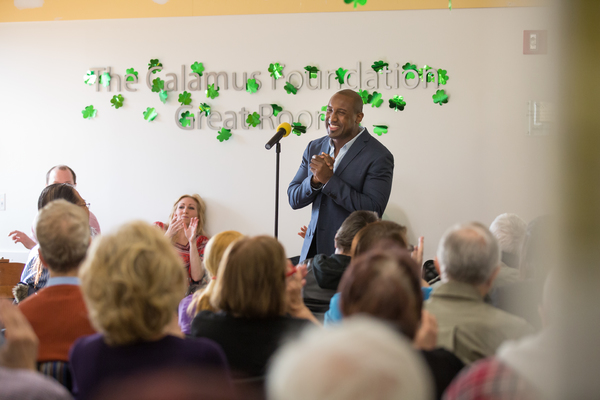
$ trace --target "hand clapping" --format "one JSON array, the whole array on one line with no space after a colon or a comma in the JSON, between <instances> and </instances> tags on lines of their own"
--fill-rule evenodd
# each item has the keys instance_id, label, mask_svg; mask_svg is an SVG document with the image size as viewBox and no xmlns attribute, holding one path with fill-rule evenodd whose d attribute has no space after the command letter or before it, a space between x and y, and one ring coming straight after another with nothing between
<instances>
[{"instance_id":1,"label":"hand clapping","mask_svg":"<svg viewBox=\"0 0 600 400\"><path fill-rule=\"evenodd\" d=\"M333 170L334 160L329 154L323 152L319 155L313 155L310 164L310 170L313 175L312 179L314 183L326 184L329 180L333 174Z\"/></svg>"}]
</instances>

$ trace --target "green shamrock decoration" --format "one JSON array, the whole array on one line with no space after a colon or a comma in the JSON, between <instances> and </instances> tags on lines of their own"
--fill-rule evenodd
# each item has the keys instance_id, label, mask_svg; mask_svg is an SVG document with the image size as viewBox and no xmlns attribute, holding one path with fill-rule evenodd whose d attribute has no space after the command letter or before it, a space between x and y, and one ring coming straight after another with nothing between
<instances>
[{"instance_id":1,"label":"green shamrock decoration","mask_svg":"<svg viewBox=\"0 0 600 400\"><path fill-rule=\"evenodd\" d=\"M284 89L288 94L292 94L296 95L298 90L298 89L289 82L286 82Z\"/></svg>"},{"instance_id":2,"label":"green shamrock decoration","mask_svg":"<svg viewBox=\"0 0 600 400\"><path fill-rule=\"evenodd\" d=\"M102 73L100 78L100 82L104 87L108 87L110 85L111 77L109 73L107 72L103 72L105 73Z\"/></svg>"},{"instance_id":3,"label":"green shamrock decoration","mask_svg":"<svg viewBox=\"0 0 600 400\"><path fill-rule=\"evenodd\" d=\"M205 69L203 65L203 63L195 62L190 66L190 67L193 72L198 74L201 76L202 76Z\"/></svg>"},{"instance_id":4,"label":"green shamrock decoration","mask_svg":"<svg viewBox=\"0 0 600 400\"><path fill-rule=\"evenodd\" d=\"M381 61L377 61L371 66L374 71L376 72L383 73L383 69L390 66L389 65L389 64L385 62L380 60Z\"/></svg>"},{"instance_id":5,"label":"green shamrock decoration","mask_svg":"<svg viewBox=\"0 0 600 400\"><path fill-rule=\"evenodd\" d=\"M130 69L126 69L126 74L131 74L136 76L137 79L138 75L138 72L133 69L135 68L128 68ZM127 77L126 81L134 81L134 78L132 76L128 76L130 77Z\"/></svg>"},{"instance_id":6,"label":"green shamrock decoration","mask_svg":"<svg viewBox=\"0 0 600 400\"><path fill-rule=\"evenodd\" d=\"M251 113L253 114L249 114L246 120L247 123L253 127L255 127L259 125L261 121L260 119L260 115L256 112Z\"/></svg>"},{"instance_id":7,"label":"green shamrock decoration","mask_svg":"<svg viewBox=\"0 0 600 400\"><path fill-rule=\"evenodd\" d=\"M406 102L404 101L402 96L395 95L392 99L389 100L389 108L395 110L396 112L399 111L403 111L406 105Z\"/></svg>"},{"instance_id":8,"label":"green shamrock decoration","mask_svg":"<svg viewBox=\"0 0 600 400\"><path fill-rule=\"evenodd\" d=\"M448 7L451 12L452 9L452 0L449 0L449 2Z\"/></svg>"},{"instance_id":9,"label":"green shamrock decoration","mask_svg":"<svg viewBox=\"0 0 600 400\"><path fill-rule=\"evenodd\" d=\"M154 108L148 107L147 106L147 110L143 112L144 119L150 122L154 120L158 115L158 114Z\"/></svg>"},{"instance_id":10,"label":"green shamrock decoration","mask_svg":"<svg viewBox=\"0 0 600 400\"><path fill-rule=\"evenodd\" d=\"M420 81L424 81L424 79L423 72L428 70L432 68L426 64L425 64L423 68L419 68L418 70L419 78L422 80ZM429 78L428 77L428 82L430 82Z\"/></svg>"},{"instance_id":11,"label":"green shamrock decoration","mask_svg":"<svg viewBox=\"0 0 600 400\"><path fill-rule=\"evenodd\" d=\"M268 72L269 72L271 77L275 79L279 79L283 76L282 73L283 67L278 63L272 63L269 65Z\"/></svg>"},{"instance_id":12,"label":"green shamrock decoration","mask_svg":"<svg viewBox=\"0 0 600 400\"><path fill-rule=\"evenodd\" d=\"M412 64L411 64L408 62L402 66L402 68L404 71L411 70L417 71L417 69L416 65ZM415 78L415 74L411 72L406 74L406 78L409 79L413 79Z\"/></svg>"},{"instance_id":13,"label":"green shamrock decoration","mask_svg":"<svg viewBox=\"0 0 600 400\"><path fill-rule=\"evenodd\" d=\"M379 108L382 104L383 103L382 94L378 92L375 91L372 96L371 94L369 97L369 102L372 106L374 108Z\"/></svg>"},{"instance_id":14,"label":"green shamrock decoration","mask_svg":"<svg viewBox=\"0 0 600 400\"><path fill-rule=\"evenodd\" d=\"M211 111L211 106L206 103L201 103L199 106L199 110L204 113L207 117L210 115Z\"/></svg>"},{"instance_id":15,"label":"green shamrock decoration","mask_svg":"<svg viewBox=\"0 0 600 400\"><path fill-rule=\"evenodd\" d=\"M443 85L447 85L446 84L449 79L448 74L447 76L447 71L442 69L439 69L438 72L438 80L439 84Z\"/></svg>"},{"instance_id":16,"label":"green shamrock decoration","mask_svg":"<svg viewBox=\"0 0 600 400\"><path fill-rule=\"evenodd\" d=\"M363 6L367 3L367 0L344 0L345 3L348 4L354 3L354 8L357 8L358 3L359 4Z\"/></svg>"},{"instance_id":17,"label":"green shamrock decoration","mask_svg":"<svg viewBox=\"0 0 600 400\"><path fill-rule=\"evenodd\" d=\"M181 114L181 119L180 117L179 121L182 127L186 127L191 126L192 121L195 119L194 115L193 113L189 111L186 111Z\"/></svg>"},{"instance_id":18,"label":"green shamrock decoration","mask_svg":"<svg viewBox=\"0 0 600 400\"><path fill-rule=\"evenodd\" d=\"M124 98L121 94L117 95L114 95L110 101L111 105L112 106L116 108L114 109L118 109L123 106Z\"/></svg>"},{"instance_id":19,"label":"green shamrock decoration","mask_svg":"<svg viewBox=\"0 0 600 400\"><path fill-rule=\"evenodd\" d=\"M271 104L273 111L273 115L276 116L284 109L276 104Z\"/></svg>"},{"instance_id":20,"label":"green shamrock decoration","mask_svg":"<svg viewBox=\"0 0 600 400\"><path fill-rule=\"evenodd\" d=\"M159 97L160 101L165 105L168 97L168 92L165 90L161 90L159 93Z\"/></svg>"},{"instance_id":21,"label":"green shamrock decoration","mask_svg":"<svg viewBox=\"0 0 600 400\"><path fill-rule=\"evenodd\" d=\"M373 125L374 129L374 133L381 137L382 134L386 134L388 130L388 126L386 125Z\"/></svg>"},{"instance_id":22,"label":"green shamrock decoration","mask_svg":"<svg viewBox=\"0 0 600 400\"><path fill-rule=\"evenodd\" d=\"M359 90L358 94L359 94L363 101L363 104L368 104L369 102L369 98L372 97L367 90Z\"/></svg>"},{"instance_id":23,"label":"green shamrock decoration","mask_svg":"<svg viewBox=\"0 0 600 400\"><path fill-rule=\"evenodd\" d=\"M165 81L160 78L155 78L152 82L152 87L151 91L154 92L158 93L162 90L164 90L164 85Z\"/></svg>"},{"instance_id":24,"label":"green shamrock decoration","mask_svg":"<svg viewBox=\"0 0 600 400\"><path fill-rule=\"evenodd\" d=\"M206 91L206 94L207 98L215 99L215 98L219 96L219 92L220 88L218 87L215 88L215 84L210 84L212 85L209 85Z\"/></svg>"},{"instance_id":25,"label":"green shamrock decoration","mask_svg":"<svg viewBox=\"0 0 600 400\"><path fill-rule=\"evenodd\" d=\"M258 89L258 85L256 81L256 79L249 79L247 80L246 91L248 92L252 94L252 93L256 93Z\"/></svg>"},{"instance_id":26,"label":"green shamrock decoration","mask_svg":"<svg viewBox=\"0 0 600 400\"><path fill-rule=\"evenodd\" d=\"M148 65L148 69L150 69L154 67L163 67L162 63L160 63L158 59L151 59L149 64ZM151 72L154 74L158 72L158 70L155 70Z\"/></svg>"},{"instance_id":27,"label":"green shamrock decoration","mask_svg":"<svg viewBox=\"0 0 600 400\"><path fill-rule=\"evenodd\" d=\"M94 72L95 71L90 71L89 69L86 74L84 76L84 83L91 86L92 85L96 82L96 78L97 78Z\"/></svg>"},{"instance_id":28,"label":"green shamrock decoration","mask_svg":"<svg viewBox=\"0 0 600 400\"><path fill-rule=\"evenodd\" d=\"M82 112L84 120L85 119L91 119L95 117L97 112L98 111L94 109L93 105L92 105L85 107L85 108Z\"/></svg>"},{"instance_id":29,"label":"green shamrock decoration","mask_svg":"<svg viewBox=\"0 0 600 400\"><path fill-rule=\"evenodd\" d=\"M435 94L432 96L434 103L436 103L440 105L441 106L444 104L448 103L448 99L449 97L445 92L445 90L437 90Z\"/></svg>"},{"instance_id":30,"label":"green shamrock decoration","mask_svg":"<svg viewBox=\"0 0 600 400\"><path fill-rule=\"evenodd\" d=\"M301 134L306 133L306 126L304 126L299 122L295 122L293 123L292 124L292 133L296 134L297 136L301 136Z\"/></svg>"},{"instance_id":31,"label":"green shamrock decoration","mask_svg":"<svg viewBox=\"0 0 600 400\"><path fill-rule=\"evenodd\" d=\"M321 121L325 121L326 116L324 115L326 114L321 114L320 117ZM323 106L322 108L321 106L321 111L322 111L326 112L327 110L327 106Z\"/></svg>"},{"instance_id":32,"label":"green shamrock decoration","mask_svg":"<svg viewBox=\"0 0 600 400\"><path fill-rule=\"evenodd\" d=\"M341 84L344 84L344 78L348 70L341 67L336 70L336 75L335 79Z\"/></svg>"},{"instance_id":33,"label":"green shamrock decoration","mask_svg":"<svg viewBox=\"0 0 600 400\"><path fill-rule=\"evenodd\" d=\"M223 127L218 131L218 134L217 139L221 142L229 140L230 137L232 136L231 131L230 129L227 129Z\"/></svg>"},{"instance_id":34,"label":"green shamrock decoration","mask_svg":"<svg viewBox=\"0 0 600 400\"><path fill-rule=\"evenodd\" d=\"M317 67L313 66L307 66L303 68L310 74L310 78L317 78L317 73L319 70Z\"/></svg>"},{"instance_id":35,"label":"green shamrock decoration","mask_svg":"<svg viewBox=\"0 0 600 400\"><path fill-rule=\"evenodd\" d=\"M185 105L190 105L192 101L191 94L190 92L184 91L183 93L178 96L178 101L182 106Z\"/></svg>"}]
</instances>

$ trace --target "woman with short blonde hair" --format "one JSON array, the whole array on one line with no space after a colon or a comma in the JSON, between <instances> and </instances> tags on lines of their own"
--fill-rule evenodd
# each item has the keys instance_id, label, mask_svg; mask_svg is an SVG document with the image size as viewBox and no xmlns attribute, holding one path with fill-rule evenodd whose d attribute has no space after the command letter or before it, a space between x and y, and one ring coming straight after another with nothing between
<instances>
[{"instance_id":1,"label":"woman with short blonde hair","mask_svg":"<svg viewBox=\"0 0 600 400\"><path fill-rule=\"evenodd\" d=\"M158 230L145 222L132 222L123 226L114 234L101 236L93 242L87 257L80 269L81 288L89 313L90 321L100 334L80 338L72 348L69 361L72 368L74 386L81 396L76 398L86 398L107 381L135 373L141 369L177 366L213 367L225 371L226 362L220 349L211 341L185 341L177 328L176 308L186 289L186 279L181 260L172 245Z\"/></svg>"}]
</instances>

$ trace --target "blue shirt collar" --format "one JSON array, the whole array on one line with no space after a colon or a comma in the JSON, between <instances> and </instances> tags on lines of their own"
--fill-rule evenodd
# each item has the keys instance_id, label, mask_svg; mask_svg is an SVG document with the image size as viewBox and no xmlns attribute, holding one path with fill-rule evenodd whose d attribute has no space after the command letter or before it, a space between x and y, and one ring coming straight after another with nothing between
<instances>
[{"instance_id":1,"label":"blue shirt collar","mask_svg":"<svg viewBox=\"0 0 600 400\"><path fill-rule=\"evenodd\" d=\"M46 287L54 286L57 285L80 285L80 281L78 277L51 277L47 282Z\"/></svg>"}]
</instances>

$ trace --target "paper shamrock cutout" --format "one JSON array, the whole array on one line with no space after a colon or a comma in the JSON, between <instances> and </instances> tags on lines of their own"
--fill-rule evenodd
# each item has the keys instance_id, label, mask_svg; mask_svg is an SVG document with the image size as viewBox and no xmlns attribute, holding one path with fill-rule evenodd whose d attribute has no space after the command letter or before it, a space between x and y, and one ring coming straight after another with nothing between
<instances>
[{"instance_id":1,"label":"paper shamrock cutout","mask_svg":"<svg viewBox=\"0 0 600 400\"><path fill-rule=\"evenodd\" d=\"M118 109L123 106L124 98L121 94L117 95L114 95L110 101L111 105L117 109Z\"/></svg>"},{"instance_id":2,"label":"paper shamrock cutout","mask_svg":"<svg viewBox=\"0 0 600 400\"><path fill-rule=\"evenodd\" d=\"M354 3L354 8L357 8L358 3L359 4L364 6L367 2L367 0L344 0L345 3L348 4Z\"/></svg>"},{"instance_id":3,"label":"paper shamrock cutout","mask_svg":"<svg viewBox=\"0 0 600 400\"><path fill-rule=\"evenodd\" d=\"M138 72L133 69L135 68L128 68L130 69L126 69L126 74L132 74L138 77ZM127 77L126 81L134 81L134 78L132 76L128 76L130 77Z\"/></svg>"},{"instance_id":4,"label":"paper shamrock cutout","mask_svg":"<svg viewBox=\"0 0 600 400\"><path fill-rule=\"evenodd\" d=\"M253 112L252 114L249 114L246 120L247 123L253 127L255 127L259 125L261 121L260 116L257 112Z\"/></svg>"},{"instance_id":5,"label":"paper shamrock cutout","mask_svg":"<svg viewBox=\"0 0 600 400\"><path fill-rule=\"evenodd\" d=\"M151 91L154 92L158 93L162 90L164 90L164 85L165 81L160 78L155 78L152 82L152 86Z\"/></svg>"},{"instance_id":6,"label":"paper shamrock cutout","mask_svg":"<svg viewBox=\"0 0 600 400\"><path fill-rule=\"evenodd\" d=\"M404 71L411 70L417 71L417 69L416 65L412 64L411 64L408 62L402 66L402 68ZM415 78L415 74L411 72L406 74L406 79L413 79Z\"/></svg>"},{"instance_id":7,"label":"paper shamrock cutout","mask_svg":"<svg viewBox=\"0 0 600 400\"><path fill-rule=\"evenodd\" d=\"M375 91L372 96L371 94L369 97L369 102L372 106L374 108L379 108L382 104L383 103L382 94L378 92Z\"/></svg>"},{"instance_id":8,"label":"paper shamrock cutout","mask_svg":"<svg viewBox=\"0 0 600 400\"><path fill-rule=\"evenodd\" d=\"M215 89L215 84L210 84L212 85L209 85L206 91L206 95L208 99L209 98L214 99L219 96L219 92L220 88L217 86Z\"/></svg>"},{"instance_id":9,"label":"paper shamrock cutout","mask_svg":"<svg viewBox=\"0 0 600 400\"><path fill-rule=\"evenodd\" d=\"M389 108L393 109L397 112L398 111L403 111L406 105L406 102L404 101L402 96L395 95L392 99L389 100Z\"/></svg>"},{"instance_id":10,"label":"paper shamrock cutout","mask_svg":"<svg viewBox=\"0 0 600 400\"><path fill-rule=\"evenodd\" d=\"M199 110L204 113L207 117L210 115L211 111L211 106L206 103L201 103L199 106Z\"/></svg>"},{"instance_id":11,"label":"paper shamrock cutout","mask_svg":"<svg viewBox=\"0 0 600 400\"><path fill-rule=\"evenodd\" d=\"M180 117L179 121L182 127L186 127L191 126L192 121L195 119L194 115L193 113L189 111L186 111L181 114L181 119Z\"/></svg>"},{"instance_id":12,"label":"paper shamrock cutout","mask_svg":"<svg viewBox=\"0 0 600 400\"><path fill-rule=\"evenodd\" d=\"M252 93L256 93L258 89L258 85L256 81L256 79L248 79L247 81L246 90L247 92Z\"/></svg>"},{"instance_id":13,"label":"paper shamrock cutout","mask_svg":"<svg viewBox=\"0 0 600 400\"><path fill-rule=\"evenodd\" d=\"M424 81L424 77L423 73L432 68L426 64L425 64L423 68L419 68L418 70L419 78L422 80L420 81ZM429 77L430 74L427 74L427 81L430 82L432 81Z\"/></svg>"},{"instance_id":14,"label":"paper shamrock cutout","mask_svg":"<svg viewBox=\"0 0 600 400\"><path fill-rule=\"evenodd\" d=\"M109 73L107 72L103 72L105 73L102 73L100 78L100 82L104 87L108 87L110 85L111 77Z\"/></svg>"},{"instance_id":15,"label":"paper shamrock cutout","mask_svg":"<svg viewBox=\"0 0 600 400\"><path fill-rule=\"evenodd\" d=\"M229 140L230 137L232 136L231 131L230 129L227 129L223 127L218 131L218 134L217 139L221 142Z\"/></svg>"},{"instance_id":16,"label":"paper shamrock cutout","mask_svg":"<svg viewBox=\"0 0 600 400\"><path fill-rule=\"evenodd\" d=\"M84 120L85 119L91 119L95 117L97 112L98 111L94 109L93 105L92 105L85 107L85 108L82 112Z\"/></svg>"},{"instance_id":17,"label":"paper shamrock cutout","mask_svg":"<svg viewBox=\"0 0 600 400\"><path fill-rule=\"evenodd\" d=\"M448 74L447 76L447 71L442 69L439 69L438 72L438 80L439 84L443 85L447 85L446 84L449 79Z\"/></svg>"},{"instance_id":18,"label":"paper shamrock cutout","mask_svg":"<svg viewBox=\"0 0 600 400\"><path fill-rule=\"evenodd\" d=\"M363 101L363 104L368 104L370 100L368 99L371 97L372 97L367 90L359 90L358 94L359 94Z\"/></svg>"},{"instance_id":19,"label":"paper shamrock cutout","mask_svg":"<svg viewBox=\"0 0 600 400\"><path fill-rule=\"evenodd\" d=\"M269 75L275 79L278 79L282 77L282 73L283 67L278 63L271 63L269 66L268 71L271 74Z\"/></svg>"},{"instance_id":20,"label":"paper shamrock cutout","mask_svg":"<svg viewBox=\"0 0 600 400\"><path fill-rule=\"evenodd\" d=\"M178 102L182 105L190 105L192 101L191 97L191 93L184 91L183 93L178 96Z\"/></svg>"},{"instance_id":21,"label":"paper shamrock cutout","mask_svg":"<svg viewBox=\"0 0 600 400\"><path fill-rule=\"evenodd\" d=\"M310 73L310 78L317 78L317 73L319 70L317 67L313 66L307 66L303 68Z\"/></svg>"},{"instance_id":22,"label":"paper shamrock cutout","mask_svg":"<svg viewBox=\"0 0 600 400\"><path fill-rule=\"evenodd\" d=\"M445 90L437 90L435 94L432 96L434 103L436 103L440 105L441 106L444 104L448 103L448 99L449 97L445 92Z\"/></svg>"},{"instance_id":23,"label":"paper shamrock cutout","mask_svg":"<svg viewBox=\"0 0 600 400\"><path fill-rule=\"evenodd\" d=\"M389 64L385 62L380 60L381 61L377 61L371 66L374 71L376 72L383 73L383 69L390 66L389 65Z\"/></svg>"},{"instance_id":24,"label":"paper shamrock cutout","mask_svg":"<svg viewBox=\"0 0 600 400\"><path fill-rule=\"evenodd\" d=\"M94 71L88 70L86 74L84 76L84 83L91 86L92 85L96 82L96 80L97 76L95 75Z\"/></svg>"},{"instance_id":25,"label":"paper shamrock cutout","mask_svg":"<svg viewBox=\"0 0 600 400\"><path fill-rule=\"evenodd\" d=\"M148 107L147 106L147 110L143 112L144 119L150 122L151 121L153 121L158 115L158 114L154 108Z\"/></svg>"},{"instance_id":26,"label":"paper shamrock cutout","mask_svg":"<svg viewBox=\"0 0 600 400\"><path fill-rule=\"evenodd\" d=\"M449 0L449 2L448 7L451 12L452 9L452 0Z\"/></svg>"},{"instance_id":27,"label":"paper shamrock cutout","mask_svg":"<svg viewBox=\"0 0 600 400\"><path fill-rule=\"evenodd\" d=\"M158 59L151 59L149 64L148 65L148 69L150 69L154 67L163 67L162 63L160 63ZM154 74L158 72L158 70L155 70L151 72Z\"/></svg>"},{"instance_id":28,"label":"paper shamrock cutout","mask_svg":"<svg viewBox=\"0 0 600 400\"><path fill-rule=\"evenodd\" d=\"M344 78L348 70L341 67L336 70L336 75L335 79L341 84L344 84Z\"/></svg>"},{"instance_id":29,"label":"paper shamrock cutout","mask_svg":"<svg viewBox=\"0 0 600 400\"><path fill-rule=\"evenodd\" d=\"M165 90L161 90L159 93L159 97L160 101L165 105L168 97L168 92Z\"/></svg>"},{"instance_id":30,"label":"paper shamrock cutout","mask_svg":"<svg viewBox=\"0 0 600 400\"><path fill-rule=\"evenodd\" d=\"M386 134L388 130L388 126L386 125L373 125L374 129L374 133L381 137L382 134Z\"/></svg>"},{"instance_id":31,"label":"paper shamrock cutout","mask_svg":"<svg viewBox=\"0 0 600 400\"><path fill-rule=\"evenodd\" d=\"M299 90L289 82L286 82L285 86L284 87L285 91L289 94L297 94L297 90Z\"/></svg>"},{"instance_id":32,"label":"paper shamrock cutout","mask_svg":"<svg viewBox=\"0 0 600 400\"><path fill-rule=\"evenodd\" d=\"M284 109L276 104L271 104L273 111L273 115L276 116Z\"/></svg>"},{"instance_id":33,"label":"paper shamrock cutout","mask_svg":"<svg viewBox=\"0 0 600 400\"><path fill-rule=\"evenodd\" d=\"M195 62L190 66L190 67L193 72L198 74L201 76L202 76L205 69L203 65L203 63Z\"/></svg>"},{"instance_id":34,"label":"paper shamrock cutout","mask_svg":"<svg viewBox=\"0 0 600 400\"><path fill-rule=\"evenodd\" d=\"M301 134L306 133L306 126L304 126L299 122L295 122L293 123L292 124L292 133L296 134L297 136L301 136Z\"/></svg>"},{"instance_id":35,"label":"paper shamrock cutout","mask_svg":"<svg viewBox=\"0 0 600 400\"><path fill-rule=\"evenodd\" d=\"M321 114L320 117L321 121L325 121L326 116L325 114ZM327 106L323 106L322 108L321 106L321 111L327 111Z\"/></svg>"}]
</instances>

